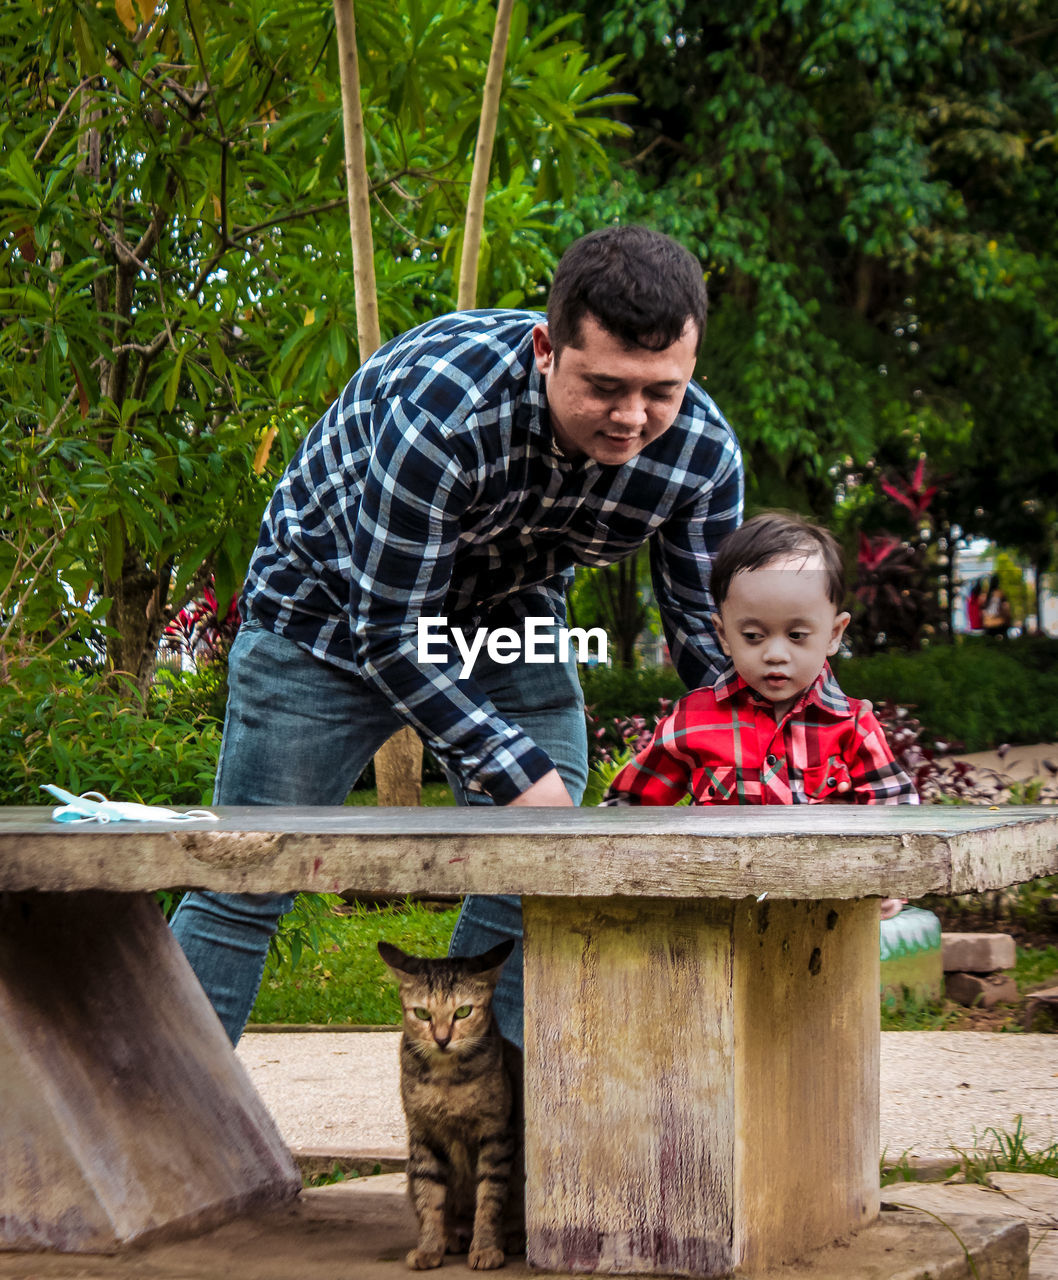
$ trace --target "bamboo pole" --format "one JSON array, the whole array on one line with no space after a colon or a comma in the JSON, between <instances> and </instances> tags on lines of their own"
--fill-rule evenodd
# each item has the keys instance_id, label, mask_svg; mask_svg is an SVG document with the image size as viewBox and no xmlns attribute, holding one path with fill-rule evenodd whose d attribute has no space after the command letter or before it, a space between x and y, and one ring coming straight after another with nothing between
<instances>
[{"instance_id":1,"label":"bamboo pole","mask_svg":"<svg viewBox=\"0 0 1058 1280\"><path fill-rule=\"evenodd\" d=\"M489 176L500 102L507 43L514 0L498 0L491 52L486 77L465 220L457 299L460 310L476 306L478 268Z\"/></svg>"},{"instance_id":2,"label":"bamboo pole","mask_svg":"<svg viewBox=\"0 0 1058 1280\"><path fill-rule=\"evenodd\" d=\"M355 29L354 0L333 0L339 61L348 199L353 258L358 345L361 363L377 349L381 343L370 212L370 197ZM421 802L422 744L415 732L406 726L384 744L374 758L378 806L418 806Z\"/></svg>"}]
</instances>

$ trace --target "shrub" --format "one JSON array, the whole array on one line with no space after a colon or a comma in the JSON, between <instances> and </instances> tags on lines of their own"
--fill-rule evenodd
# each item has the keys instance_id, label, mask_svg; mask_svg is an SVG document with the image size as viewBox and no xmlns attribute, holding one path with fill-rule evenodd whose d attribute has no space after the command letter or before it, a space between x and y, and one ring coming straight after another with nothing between
<instances>
[{"instance_id":1,"label":"shrub","mask_svg":"<svg viewBox=\"0 0 1058 1280\"><path fill-rule=\"evenodd\" d=\"M1003 744L1058 741L1058 642L1044 637L1030 637L1008 642L970 638L954 645L937 645L913 654L896 652L838 660L834 669L845 693L880 704L890 700L914 711L932 745L957 745L965 751L989 750Z\"/></svg>"},{"instance_id":2,"label":"shrub","mask_svg":"<svg viewBox=\"0 0 1058 1280\"><path fill-rule=\"evenodd\" d=\"M74 671L61 662L37 656L12 665L8 683L0 687L0 804L38 804L45 801L40 785L53 782L77 794L92 789L111 797L151 804L197 805L210 803L222 726L213 709L216 694L164 688L144 701L132 681L118 676ZM205 705L193 705L200 695Z\"/></svg>"}]
</instances>

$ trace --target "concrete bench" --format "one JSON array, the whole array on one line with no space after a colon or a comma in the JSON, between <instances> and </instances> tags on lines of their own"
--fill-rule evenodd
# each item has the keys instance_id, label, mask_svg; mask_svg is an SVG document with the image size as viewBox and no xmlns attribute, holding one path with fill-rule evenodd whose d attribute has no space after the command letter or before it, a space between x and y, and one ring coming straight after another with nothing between
<instances>
[{"instance_id":1,"label":"concrete bench","mask_svg":"<svg viewBox=\"0 0 1058 1280\"><path fill-rule=\"evenodd\" d=\"M1058 808L810 807L805 808L544 810L219 809L219 823L66 826L52 823L48 808L0 811L0 1247L93 1251L208 1224L297 1194L292 1161L148 894L161 887L196 886L225 891L358 891L372 895L518 893L525 899L528 1257L544 1270L715 1276L782 1263L868 1224L879 1212L879 935L876 897L993 889L1058 871Z\"/></svg>"}]
</instances>

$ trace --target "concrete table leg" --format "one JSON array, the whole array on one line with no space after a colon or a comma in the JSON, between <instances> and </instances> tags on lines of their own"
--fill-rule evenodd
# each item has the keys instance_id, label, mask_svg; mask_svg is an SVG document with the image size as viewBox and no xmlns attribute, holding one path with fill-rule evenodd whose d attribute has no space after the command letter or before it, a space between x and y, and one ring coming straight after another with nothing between
<instances>
[{"instance_id":1,"label":"concrete table leg","mask_svg":"<svg viewBox=\"0 0 1058 1280\"><path fill-rule=\"evenodd\" d=\"M701 901L537 898L525 900L526 1064L528 1258L534 1268L563 1271L711 1276L787 1262L869 1223L879 1211L879 922L876 902Z\"/></svg>"},{"instance_id":2,"label":"concrete table leg","mask_svg":"<svg viewBox=\"0 0 1058 1280\"><path fill-rule=\"evenodd\" d=\"M293 1199L301 1186L295 1165L154 901L145 895L89 893L0 894L0 1248L98 1252L150 1237L209 1227L240 1213Z\"/></svg>"}]
</instances>

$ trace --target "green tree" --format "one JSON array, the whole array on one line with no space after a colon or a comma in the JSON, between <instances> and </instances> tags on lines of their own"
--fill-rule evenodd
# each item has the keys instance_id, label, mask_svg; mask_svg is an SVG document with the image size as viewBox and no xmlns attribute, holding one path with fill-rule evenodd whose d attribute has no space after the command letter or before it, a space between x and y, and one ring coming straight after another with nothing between
<instances>
[{"instance_id":1,"label":"green tree","mask_svg":"<svg viewBox=\"0 0 1058 1280\"><path fill-rule=\"evenodd\" d=\"M152 0L118 0L116 8L11 0L0 35L0 64L7 110L0 126L3 201L0 207L0 455L8 481L0 498L0 614L4 629L47 642L72 626L105 622L108 664L148 683L157 639L169 616L212 575L221 601L238 585L275 472L358 363L333 9L325 0L294 0L278 8L247 0L206 8L195 0L155 9ZM357 28L382 338L453 306L456 264L494 13L491 4L403 3L369 8ZM613 133L609 68L593 66L576 43L558 38L568 19L530 33L524 7L513 13L493 178L486 201L478 301L483 305L537 303L554 258L551 232L556 202L607 164L600 140Z\"/></svg>"},{"instance_id":2,"label":"green tree","mask_svg":"<svg viewBox=\"0 0 1058 1280\"><path fill-rule=\"evenodd\" d=\"M633 132L607 200L582 207L568 222L571 234L592 214L649 220L695 247L707 267L713 308L702 372L746 447L751 503L794 505L826 516L835 495L831 469L847 456L862 465L885 441L920 435L932 462L952 475L947 513L962 529L1042 554L1052 544L1058 500L1058 327L1054 319L1058 209L1058 22L1050 0L944 0L814 0L645 0L588 0L578 33L597 59L623 53L618 82L639 99L623 113Z\"/></svg>"}]
</instances>

